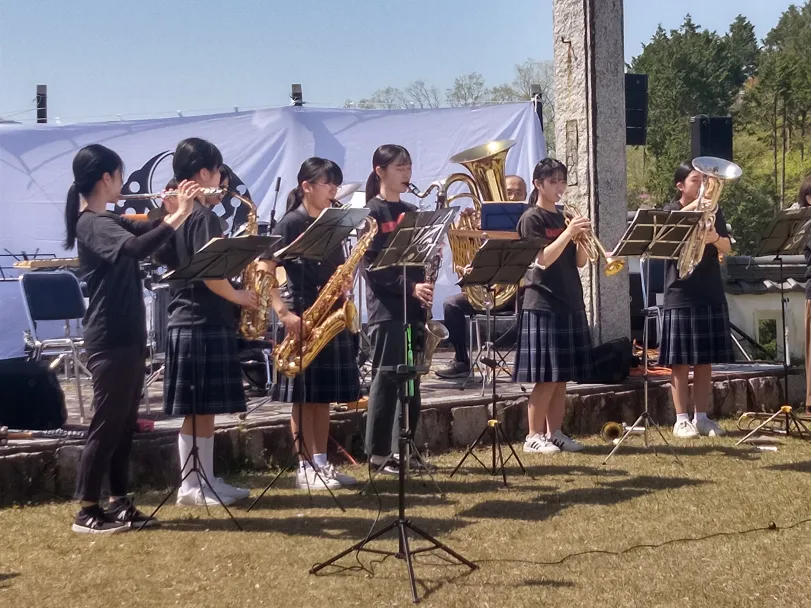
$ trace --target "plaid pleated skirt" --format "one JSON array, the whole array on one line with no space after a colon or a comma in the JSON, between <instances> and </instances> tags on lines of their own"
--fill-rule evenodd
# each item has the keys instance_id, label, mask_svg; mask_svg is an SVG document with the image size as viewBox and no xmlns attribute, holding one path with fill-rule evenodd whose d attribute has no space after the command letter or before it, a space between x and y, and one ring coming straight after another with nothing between
<instances>
[{"instance_id":1,"label":"plaid pleated skirt","mask_svg":"<svg viewBox=\"0 0 812 608\"><path fill-rule=\"evenodd\" d=\"M358 337L345 329L326 345L307 368L304 373L292 378L288 378L280 375L279 386L279 400L291 403L342 403L356 401L360 395L360 376L357 363Z\"/></svg>"},{"instance_id":2,"label":"plaid pleated skirt","mask_svg":"<svg viewBox=\"0 0 812 608\"><path fill-rule=\"evenodd\" d=\"M591 356L592 346L590 332L584 310L563 314L544 311L524 310L521 314L520 334L517 347L512 381L532 383L577 381L587 379L591 371Z\"/></svg>"},{"instance_id":3,"label":"plaid pleated skirt","mask_svg":"<svg viewBox=\"0 0 812 608\"><path fill-rule=\"evenodd\" d=\"M664 310L661 342L658 363L663 366L684 365L699 365L717 363L733 363L734 359L728 309L726 304L710 306L696 306Z\"/></svg>"},{"instance_id":4,"label":"plaid pleated skirt","mask_svg":"<svg viewBox=\"0 0 812 608\"><path fill-rule=\"evenodd\" d=\"M164 382L164 413L173 416L183 416L191 414L208 415L236 413L247 411L235 332L222 327L210 326L191 327L174 327L169 329L167 339L166 364ZM193 405L193 392L196 398Z\"/></svg>"}]
</instances>

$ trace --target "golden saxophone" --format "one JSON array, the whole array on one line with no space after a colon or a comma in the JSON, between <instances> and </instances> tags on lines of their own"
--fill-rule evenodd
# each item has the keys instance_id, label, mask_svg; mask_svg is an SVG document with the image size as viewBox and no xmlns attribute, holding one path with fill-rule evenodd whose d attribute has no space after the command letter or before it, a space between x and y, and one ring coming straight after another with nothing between
<instances>
[{"instance_id":1,"label":"golden saxophone","mask_svg":"<svg viewBox=\"0 0 812 608\"><path fill-rule=\"evenodd\" d=\"M378 230L377 222L367 216L367 231L358 241L344 264L338 267L322 290L314 304L301 315L302 331L300 344L300 333L288 334L273 352L274 363L277 370L285 376L292 377L307 368L326 345L345 328L356 334L360 329L357 308L352 300L347 299L339 310L333 311L334 305L344 293L346 287Z\"/></svg>"},{"instance_id":2,"label":"golden saxophone","mask_svg":"<svg viewBox=\"0 0 812 608\"><path fill-rule=\"evenodd\" d=\"M278 287L278 282L275 274L259 268L259 260L254 260L246 267L241 276L242 288L255 291L259 300L259 307L255 310L245 307L241 311L239 330L244 337L250 340L262 338L267 332L271 308L271 290ZM250 236L258 235L257 214L257 206L248 198L240 195L233 191L229 191L230 195L236 198L248 207L248 216L244 234Z\"/></svg>"}]
</instances>

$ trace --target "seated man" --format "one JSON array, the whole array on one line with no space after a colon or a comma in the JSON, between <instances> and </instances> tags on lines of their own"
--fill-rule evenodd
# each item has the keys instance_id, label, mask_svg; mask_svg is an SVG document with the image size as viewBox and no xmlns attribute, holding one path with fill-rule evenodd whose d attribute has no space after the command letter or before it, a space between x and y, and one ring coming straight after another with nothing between
<instances>
[{"instance_id":1,"label":"seated man","mask_svg":"<svg viewBox=\"0 0 812 608\"><path fill-rule=\"evenodd\" d=\"M474 313L474 309L468 300L465 293L460 293L446 299L443 303L444 315L443 321L449 332L448 341L453 345L455 352L455 358L445 367L435 372L438 377L446 379L462 378L468 376L470 372L470 361L467 343L467 327L466 318ZM527 200L527 189L525 181L517 175L508 175L506 179L506 191L508 202L522 202ZM513 310L515 306L514 300L512 299L499 308L495 308L493 312Z\"/></svg>"}]
</instances>

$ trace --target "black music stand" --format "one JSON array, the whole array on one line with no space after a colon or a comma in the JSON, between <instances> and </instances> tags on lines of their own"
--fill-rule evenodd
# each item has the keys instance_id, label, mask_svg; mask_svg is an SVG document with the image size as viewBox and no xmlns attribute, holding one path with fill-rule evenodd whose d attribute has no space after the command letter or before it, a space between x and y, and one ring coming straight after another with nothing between
<instances>
[{"instance_id":1,"label":"black music stand","mask_svg":"<svg viewBox=\"0 0 812 608\"><path fill-rule=\"evenodd\" d=\"M247 236L233 239L220 238L212 239L191 257L187 264L163 275L161 281L180 281L191 282L209 280L228 279L237 275L276 241L278 237ZM197 360L201 353L193 352L194 359L192 389L192 449L185 462L181 463L181 472L191 460L193 466L168 493L150 515L151 520L173 493L178 490L183 481L193 473L197 474L199 486L204 489L203 481L240 531L242 528L217 493L201 465L197 443L196 428L198 380L197 375ZM192 342L194 351L197 343L194 336L196 329L192 326ZM143 529L148 524L146 520L138 529ZM194 290L192 290L192 305L194 308Z\"/></svg>"},{"instance_id":2,"label":"black music stand","mask_svg":"<svg viewBox=\"0 0 812 608\"><path fill-rule=\"evenodd\" d=\"M783 256L799 254L810 241L810 206L779 211L761 236L755 256L775 256L773 260L779 262L779 272L782 322L784 338L783 368L784 374L784 402L777 412L764 421L735 444L738 445L746 441L777 418L783 417L784 431L788 437L792 430L796 430L801 439L810 439L810 431L797 416L788 402L788 381L790 364L789 341L789 333L786 320L786 307L788 303L785 293L784 283Z\"/></svg>"},{"instance_id":3,"label":"black music stand","mask_svg":"<svg viewBox=\"0 0 812 608\"><path fill-rule=\"evenodd\" d=\"M282 261L293 261L303 259L314 261L322 261L328 254L341 245L359 223L363 221L369 213L368 209L333 208L325 208L316 220L296 239L289 245L273 254L276 259ZM290 471L299 466L299 461L303 458L314 470L317 478L321 481L336 504L342 512L346 511L333 492L326 484L305 445L301 429L302 423L302 407L299 407L299 428L294 437L296 464L290 463L281 469L246 510L251 510L285 472ZM299 332L299 371L297 375L301 383L301 405L306 403L306 370L302 368L304 336L304 303L300 294L297 304L301 321ZM304 285L304 265L300 263L300 284Z\"/></svg>"},{"instance_id":4,"label":"black music stand","mask_svg":"<svg viewBox=\"0 0 812 608\"><path fill-rule=\"evenodd\" d=\"M510 459L514 457L523 474L527 474L524 466L502 428L497 409L497 362L493 354L493 344L491 338L491 314L494 303L494 285L518 285L528 268L536 258L543 244L540 239L514 241L508 240L487 240L477 252L473 260L469 272L457 283L462 287L477 285L483 286L488 290L485 302L487 330L486 356L479 361L492 370L492 387L491 416L476 440L472 442L459 462L448 477L453 477L469 456L473 458L494 477L501 471L503 485L508 486L505 466ZM475 454L474 450L489 431L491 438L491 449L492 463L490 468ZM506 460L502 451L503 444L509 448L511 454Z\"/></svg>"},{"instance_id":5,"label":"black music stand","mask_svg":"<svg viewBox=\"0 0 812 608\"><path fill-rule=\"evenodd\" d=\"M697 211L670 211L640 209L611 255L618 257L640 256L642 268L643 260L654 259L676 260L703 214ZM675 452L665 437L656 421L650 414L648 394L649 383L648 368L648 334L652 309L648 306L650 279L649 275L650 264L646 264L644 307L645 320L644 329L644 355L643 360L644 410L638 418L626 431L603 462L604 466L632 433L637 431L642 423L644 443L645 448L654 447L649 445L648 435L649 427L653 426L666 446L678 462L682 464Z\"/></svg>"},{"instance_id":6,"label":"black music stand","mask_svg":"<svg viewBox=\"0 0 812 608\"><path fill-rule=\"evenodd\" d=\"M391 373L396 376L401 406L399 418L399 476L398 517L374 533L324 562L311 567L310 573L315 574L350 553L364 551L406 560L413 602L419 602L412 558L416 554L439 549L473 570L478 567L419 528L406 517L405 498L405 480L409 457L408 452L411 439L408 427L408 409L411 396L410 383L421 374L428 371L427 367L413 365L410 350L411 333L407 320L407 300L405 275L407 266L424 266L433 258L456 212L456 208L446 208L433 212L408 212L402 215L398 227L392 234L373 265L371 271L398 266L402 268L404 278L403 315L405 342L404 363L392 366L381 366L377 373ZM397 530L399 539L399 551L386 551L367 547L368 544L392 530ZM409 546L408 531L429 542L431 546L414 549Z\"/></svg>"}]
</instances>

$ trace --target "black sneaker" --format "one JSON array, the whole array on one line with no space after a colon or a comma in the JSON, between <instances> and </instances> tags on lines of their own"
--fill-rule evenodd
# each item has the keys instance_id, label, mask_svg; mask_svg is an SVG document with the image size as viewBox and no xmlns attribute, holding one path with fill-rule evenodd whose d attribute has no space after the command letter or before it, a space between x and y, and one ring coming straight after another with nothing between
<instances>
[{"instance_id":1,"label":"black sneaker","mask_svg":"<svg viewBox=\"0 0 812 608\"><path fill-rule=\"evenodd\" d=\"M454 379L467 377L470 372L470 365L469 363L452 360L446 367L436 370L435 373L439 378L446 379Z\"/></svg>"},{"instance_id":2,"label":"black sneaker","mask_svg":"<svg viewBox=\"0 0 812 608\"><path fill-rule=\"evenodd\" d=\"M128 497L124 497L115 501L109 505L106 511L107 517L112 520L125 525L131 528L152 527L159 525L158 520L143 513L136 508L132 498Z\"/></svg>"},{"instance_id":3,"label":"black sneaker","mask_svg":"<svg viewBox=\"0 0 812 608\"><path fill-rule=\"evenodd\" d=\"M72 530L77 533L92 534L110 534L129 531L130 527L109 517L99 505L94 505L90 507L82 508L78 514L72 526Z\"/></svg>"}]
</instances>

